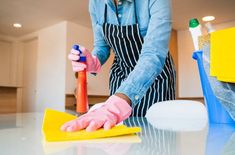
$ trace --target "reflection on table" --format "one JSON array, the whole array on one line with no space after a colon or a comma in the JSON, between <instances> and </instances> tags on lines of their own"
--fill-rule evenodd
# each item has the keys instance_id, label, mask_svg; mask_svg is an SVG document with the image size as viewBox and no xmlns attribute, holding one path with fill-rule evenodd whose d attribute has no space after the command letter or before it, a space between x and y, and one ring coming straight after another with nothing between
<instances>
[{"instance_id":1,"label":"reflection on table","mask_svg":"<svg viewBox=\"0 0 235 155\"><path fill-rule=\"evenodd\" d=\"M200 131L194 131L190 132L158 129L150 125L144 117L136 117L130 118L124 122L125 125L130 126L139 126L142 128L142 132L137 134L139 138L130 135L125 141L124 138L120 137L109 139L103 139L88 141L76 141L49 143L44 141L41 130L43 115L42 113L22 113L20 114L0 115L0 145L1 155L29 155L33 154L38 155L48 154L57 155L92 155L96 154L109 155L153 155L208 155L234 155L235 141L235 127L223 124L211 124Z\"/></svg>"}]
</instances>

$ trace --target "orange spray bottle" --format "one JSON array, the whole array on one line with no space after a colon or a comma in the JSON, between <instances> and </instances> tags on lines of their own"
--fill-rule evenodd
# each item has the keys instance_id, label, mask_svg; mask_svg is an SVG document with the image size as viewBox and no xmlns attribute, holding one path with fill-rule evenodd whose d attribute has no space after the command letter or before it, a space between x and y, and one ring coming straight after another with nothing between
<instances>
[{"instance_id":1,"label":"orange spray bottle","mask_svg":"<svg viewBox=\"0 0 235 155\"><path fill-rule=\"evenodd\" d=\"M86 69L83 70L78 72L77 83L77 92L76 96L77 94L76 107L76 112L82 114L86 113L88 111L88 107L87 90L87 80ZM81 64L82 63L86 64L86 57L82 55L82 51L80 50L78 45L74 45L73 48L74 49L80 52L80 59L78 60Z\"/></svg>"}]
</instances>

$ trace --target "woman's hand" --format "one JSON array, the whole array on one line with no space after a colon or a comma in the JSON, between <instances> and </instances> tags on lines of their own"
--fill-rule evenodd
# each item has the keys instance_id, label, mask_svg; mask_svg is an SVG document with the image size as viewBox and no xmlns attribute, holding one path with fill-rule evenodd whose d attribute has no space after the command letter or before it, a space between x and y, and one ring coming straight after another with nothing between
<instances>
[{"instance_id":1,"label":"woman's hand","mask_svg":"<svg viewBox=\"0 0 235 155\"><path fill-rule=\"evenodd\" d=\"M69 55L68 54L68 59L72 61L72 65L73 69L74 72L78 72L84 70L86 67L87 72L92 73L98 73L100 71L101 67L100 61L99 61L97 57L92 55L87 49L81 46L78 48L82 51L81 52L77 50L73 49L71 49L71 51ZM86 64L78 62L81 56L86 56Z\"/></svg>"},{"instance_id":2,"label":"woman's hand","mask_svg":"<svg viewBox=\"0 0 235 155\"><path fill-rule=\"evenodd\" d=\"M115 95L112 95L105 103L105 104L98 108L87 113L76 119L71 121L64 124L61 128L62 131L67 131L71 132L80 130L85 129L89 132L94 131L100 128L105 128L103 129L107 130L111 128L120 122L128 118L131 114L132 109L130 105L129 105L127 101Z\"/></svg>"}]
</instances>

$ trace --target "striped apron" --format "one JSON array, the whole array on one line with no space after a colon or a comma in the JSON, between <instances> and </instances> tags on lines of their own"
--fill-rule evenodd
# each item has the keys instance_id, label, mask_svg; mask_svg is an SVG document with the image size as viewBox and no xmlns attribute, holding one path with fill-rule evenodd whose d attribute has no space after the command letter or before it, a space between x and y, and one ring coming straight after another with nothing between
<instances>
[{"instance_id":1,"label":"striped apron","mask_svg":"<svg viewBox=\"0 0 235 155\"><path fill-rule=\"evenodd\" d=\"M113 50L115 54L114 60L110 72L110 79L109 81L110 95L114 95L116 91L124 80L126 79L137 63L140 54L142 49L143 39L140 34L136 11L136 5L135 8L135 12L136 24L124 26L116 25L107 23L107 4L105 4L104 19L103 30L104 38L106 42ZM133 109L131 116L145 116L146 112L154 103L167 100L171 100L175 99L175 78L176 78L175 74L174 65L171 57L169 53L166 58L164 67L161 73L157 77L154 82L147 91L143 98L141 100Z\"/></svg>"}]
</instances>

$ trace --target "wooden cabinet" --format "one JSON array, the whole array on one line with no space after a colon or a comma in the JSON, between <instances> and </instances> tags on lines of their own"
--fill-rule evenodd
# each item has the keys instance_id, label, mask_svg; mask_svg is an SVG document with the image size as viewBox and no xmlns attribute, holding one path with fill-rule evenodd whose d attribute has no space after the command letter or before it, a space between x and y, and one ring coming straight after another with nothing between
<instances>
[{"instance_id":1,"label":"wooden cabinet","mask_svg":"<svg viewBox=\"0 0 235 155\"><path fill-rule=\"evenodd\" d=\"M9 113L13 113L17 112L17 88L15 87L5 87L1 86L0 89L0 114Z\"/></svg>"},{"instance_id":2,"label":"wooden cabinet","mask_svg":"<svg viewBox=\"0 0 235 155\"><path fill-rule=\"evenodd\" d=\"M10 113L21 112L22 106L22 90L21 86L22 82L21 68L22 66L21 43L17 42L13 39L6 38L2 37L0 37L0 114L5 113Z\"/></svg>"}]
</instances>

